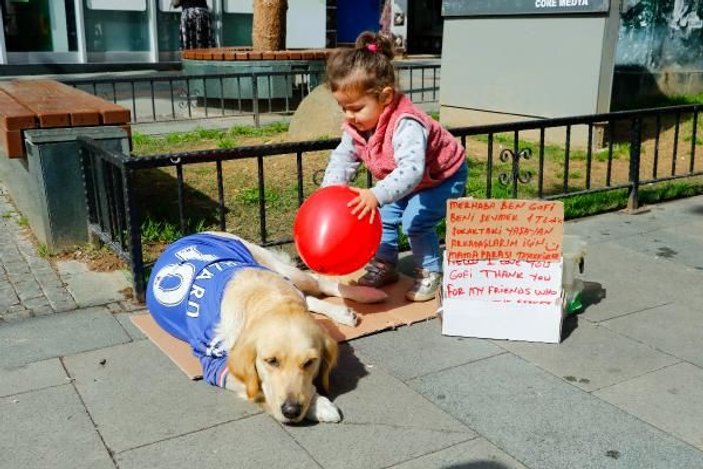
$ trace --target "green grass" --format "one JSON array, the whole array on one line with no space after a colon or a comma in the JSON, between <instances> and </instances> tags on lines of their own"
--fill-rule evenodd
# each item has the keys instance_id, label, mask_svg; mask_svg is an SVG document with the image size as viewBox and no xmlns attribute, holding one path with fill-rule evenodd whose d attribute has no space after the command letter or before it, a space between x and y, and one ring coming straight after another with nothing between
<instances>
[{"instance_id":1,"label":"green grass","mask_svg":"<svg viewBox=\"0 0 703 469\"><path fill-rule=\"evenodd\" d=\"M195 145L207 145L211 148L232 148L237 146L242 138L263 138L281 134L287 131L288 123L277 122L258 127L250 126L237 126L227 129L210 129L198 128L192 131L171 133L164 135L146 135L135 131L132 136L133 149L132 154L137 156L184 152L189 151Z\"/></svg>"},{"instance_id":2,"label":"green grass","mask_svg":"<svg viewBox=\"0 0 703 469\"><path fill-rule=\"evenodd\" d=\"M247 205L253 205L258 206L259 200L259 191L258 187L251 187L243 190L239 193L237 197L237 201L241 202ZM268 189L264 190L264 200L266 204L271 204L276 203L280 201L282 196L281 194L275 191Z\"/></svg>"},{"instance_id":3,"label":"green grass","mask_svg":"<svg viewBox=\"0 0 703 469\"><path fill-rule=\"evenodd\" d=\"M626 208L628 200L628 191L624 189L610 191L563 198L565 219L574 219ZM685 181L669 181L640 187L639 195L640 206L703 194L703 184Z\"/></svg>"},{"instance_id":4,"label":"green grass","mask_svg":"<svg viewBox=\"0 0 703 469\"><path fill-rule=\"evenodd\" d=\"M142 242L146 244L155 243L170 243L182 237L185 233L181 232L180 228L169 222L160 222L147 218L141 225ZM186 230L188 233L193 232L199 232L207 229L203 220L192 222L187 223Z\"/></svg>"},{"instance_id":5,"label":"green grass","mask_svg":"<svg viewBox=\"0 0 703 469\"><path fill-rule=\"evenodd\" d=\"M37 249L37 253L40 257L45 258L46 258L50 257L52 253L48 246L47 245L43 243L39 243Z\"/></svg>"}]
</instances>

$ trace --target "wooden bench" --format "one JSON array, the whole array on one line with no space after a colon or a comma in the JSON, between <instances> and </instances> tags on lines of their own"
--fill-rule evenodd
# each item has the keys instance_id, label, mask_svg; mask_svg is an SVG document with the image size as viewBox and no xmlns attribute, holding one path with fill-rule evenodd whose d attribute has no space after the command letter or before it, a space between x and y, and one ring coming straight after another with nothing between
<instances>
[{"instance_id":1,"label":"wooden bench","mask_svg":"<svg viewBox=\"0 0 703 469\"><path fill-rule=\"evenodd\" d=\"M88 93L53 80L14 80L0 83L0 140L6 156L10 158L24 158L23 130L39 128L73 127L109 125L122 126L130 134L130 111L123 107Z\"/></svg>"}]
</instances>

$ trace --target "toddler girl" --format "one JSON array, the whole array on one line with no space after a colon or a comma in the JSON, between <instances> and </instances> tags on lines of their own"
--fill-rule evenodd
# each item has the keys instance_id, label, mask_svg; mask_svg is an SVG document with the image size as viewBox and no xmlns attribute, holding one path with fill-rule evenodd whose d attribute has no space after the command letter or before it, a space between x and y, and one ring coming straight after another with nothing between
<instances>
[{"instance_id":1,"label":"toddler girl","mask_svg":"<svg viewBox=\"0 0 703 469\"><path fill-rule=\"evenodd\" d=\"M395 68L392 63L393 47L389 37L365 31L359 36L353 49L339 49L329 57L326 69L329 87L345 114L341 143L331 154L322 185L348 184L362 162L378 182L370 189L351 188L359 194L349 204L352 213L362 218L369 214L372 222L376 207L380 207L383 230L381 245L359 281L361 285L379 287L398 281L398 226L407 234L416 267L415 283L405 296L412 301L426 301L432 299L440 285L442 265L435 227L446 215L447 200L464 194L468 172L464 149L449 132L415 105L397 89Z\"/></svg>"}]
</instances>

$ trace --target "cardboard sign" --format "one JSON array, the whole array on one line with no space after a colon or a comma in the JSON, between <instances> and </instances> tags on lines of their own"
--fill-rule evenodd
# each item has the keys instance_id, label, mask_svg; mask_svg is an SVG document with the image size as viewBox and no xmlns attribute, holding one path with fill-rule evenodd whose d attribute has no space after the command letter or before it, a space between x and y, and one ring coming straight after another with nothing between
<instances>
[{"instance_id":1,"label":"cardboard sign","mask_svg":"<svg viewBox=\"0 0 703 469\"><path fill-rule=\"evenodd\" d=\"M531 304L551 304L561 296L562 263L549 261L491 260L471 260L473 261L445 262L445 271L444 298L461 299L502 303Z\"/></svg>"},{"instance_id":2,"label":"cardboard sign","mask_svg":"<svg viewBox=\"0 0 703 469\"><path fill-rule=\"evenodd\" d=\"M446 335L559 343L563 313L563 294L562 281L563 203L557 202L526 200L490 200L456 199L448 202L447 235L442 292L443 321L442 332Z\"/></svg>"},{"instance_id":3,"label":"cardboard sign","mask_svg":"<svg viewBox=\"0 0 703 469\"><path fill-rule=\"evenodd\" d=\"M561 256L561 245L563 237L563 203L551 201L519 200L482 200L463 198L448 201L446 245L449 261L489 259L546 260L558 261Z\"/></svg>"}]
</instances>

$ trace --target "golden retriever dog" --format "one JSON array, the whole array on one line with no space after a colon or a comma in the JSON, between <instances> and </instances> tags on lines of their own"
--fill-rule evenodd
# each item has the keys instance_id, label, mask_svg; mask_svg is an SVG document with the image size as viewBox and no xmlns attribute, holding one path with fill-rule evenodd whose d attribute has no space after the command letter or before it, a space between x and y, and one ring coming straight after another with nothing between
<instances>
[{"instance_id":1,"label":"golden retriever dog","mask_svg":"<svg viewBox=\"0 0 703 469\"><path fill-rule=\"evenodd\" d=\"M284 423L295 423L305 419L322 422L338 422L342 419L339 410L328 398L318 394L318 389L328 392L330 373L337 361L337 343L309 312L320 313L341 324L353 326L357 320L356 313L349 307L323 301L318 296L334 296L365 303L381 302L387 297L383 291L369 287L345 285L326 278L314 276L297 268L284 253L271 251L231 234L222 232L206 232L184 237L170 245L156 262L147 286L147 305L156 322L171 335L188 342L203 366L203 378L210 383L238 392L243 398L260 403L277 420Z\"/></svg>"}]
</instances>

